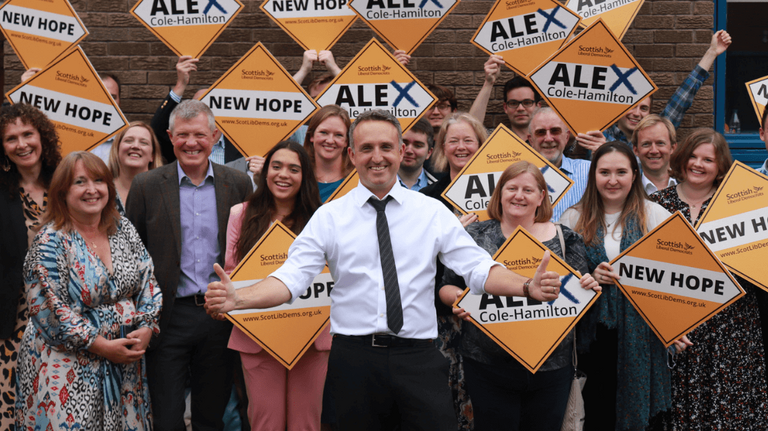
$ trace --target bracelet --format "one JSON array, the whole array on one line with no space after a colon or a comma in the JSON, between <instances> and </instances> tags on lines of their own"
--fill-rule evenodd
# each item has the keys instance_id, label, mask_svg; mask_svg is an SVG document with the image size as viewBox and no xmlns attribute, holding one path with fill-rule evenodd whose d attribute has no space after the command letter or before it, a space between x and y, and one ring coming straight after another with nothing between
<instances>
[{"instance_id":1,"label":"bracelet","mask_svg":"<svg viewBox=\"0 0 768 431\"><path fill-rule=\"evenodd\" d=\"M529 278L523 285L523 293L526 298L530 298L529 287L533 279L531 278Z\"/></svg>"}]
</instances>

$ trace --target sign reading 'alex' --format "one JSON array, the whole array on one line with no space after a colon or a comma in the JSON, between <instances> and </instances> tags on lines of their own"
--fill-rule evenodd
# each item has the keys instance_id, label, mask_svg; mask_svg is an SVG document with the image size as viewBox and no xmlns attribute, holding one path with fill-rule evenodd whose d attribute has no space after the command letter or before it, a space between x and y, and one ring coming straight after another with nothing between
<instances>
[{"instance_id":1,"label":"sign reading 'alex'","mask_svg":"<svg viewBox=\"0 0 768 431\"><path fill-rule=\"evenodd\" d=\"M178 56L188 55L196 58L200 57L240 12L244 5L238 0L141 0L130 10L131 14L170 48Z\"/></svg>"},{"instance_id":2,"label":"sign reading 'alex'","mask_svg":"<svg viewBox=\"0 0 768 431\"><path fill-rule=\"evenodd\" d=\"M680 212L677 212L619 255L611 264L620 277L617 284L623 293L656 334L665 346L670 346L675 341L712 317L745 294L721 262L696 233Z\"/></svg>"},{"instance_id":3,"label":"sign reading 'alex'","mask_svg":"<svg viewBox=\"0 0 768 431\"><path fill-rule=\"evenodd\" d=\"M555 300L543 303L530 298L518 297L503 297L485 294L481 295L471 295L468 288L455 305L469 312L473 323L534 374L591 306L599 296L598 292L583 289L580 284L580 274L557 256L552 254L547 270L557 272L561 278L560 296ZM505 265L508 269L526 277L532 277L538 267L547 248L523 228L518 227L493 256L496 261Z\"/></svg>"},{"instance_id":4,"label":"sign reading 'alex'","mask_svg":"<svg viewBox=\"0 0 768 431\"><path fill-rule=\"evenodd\" d=\"M88 33L75 11L67 0L7 0L0 8L0 29L26 69L35 68L43 68L60 57L86 37Z\"/></svg>"},{"instance_id":5,"label":"sign reading 'alex'","mask_svg":"<svg viewBox=\"0 0 768 431\"><path fill-rule=\"evenodd\" d=\"M80 47L77 47L24 82L7 93L6 96L11 103L27 103L40 109L55 124L61 145L62 156L74 151L88 150L107 140L110 136L129 124L99 78L97 73Z\"/></svg>"},{"instance_id":6,"label":"sign reading 'alex'","mask_svg":"<svg viewBox=\"0 0 768 431\"><path fill-rule=\"evenodd\" d=\"M580 20L579 16L553 0L535 0L519 1L497 0L472 39L473 44L490 54L497 54L503 57L507 66L519 74L526 76L564 44L575 30Z\"/></svg>"},{"instance_id":7,"label":"sign reading 'alex'","mask_svg":"<svg viewBox=\"0 0 768 431\"><path fill-rule=\"evenodd\" d=\"M764 264L768 258L768 216L765 211L768 206L768 178L737 160L732 166L698 222L697 231L710 248L730 270L768 292L768 267Z\"/></svg>"},{"instance_id":8,"label":"sign reading 'alex'","mask_svg":"<svg viewBox=\"0 0 768 431\"><path fill-rule=\"evenodd\" d=\"M563 47L530 75L531 81L550 105L568 125L570 129L578 133L606 129L637 104L657 90L656 86L622 44L605 25L602 20L598 20Z\"/></svg>"},{"instance_id":9,"label":"sign reading 'alex'","mask_svg":"<svg viewBox=\"0 0 768 431\"><path fill-rule=\"evenodd\" d=\"M210 107L216 119L217 126L240 151L247 156L257 155L263 156L277 143L291 136L298 127L319 108L314 101L269 52L262 44L258 43L214 83L201 99L205 103Z\"/></svg>"},{"instance_id":10,"label":"sign reading 'alex'","mask_svg":"<svg viewBox=\"0 0 768 431\"><path fill-rule=\"evenodd\" d=\"M447 16L458 4L460 0L350 0L349 7L383 39L396 50L403 50L410 55L418 46Z\"/></svg>"},{"instance_id":11,"label":"sign reading 'alex'","mask_svg":"<svg viewBox=\"0 0 768 431\"><path fill-rule=\"evenodd\" d=\"M347 6L347 0L265 0L259 8L276 23L305 50L313 49L318 51L329 50L355 21L358 16Z\"/></svg>"},{"instance_id":12,"label":"sign reading 'alex'","mask_svg":"<svg viewBox=\"0 0 768 431\"><path fill-rule=\"evenodd\" d=\"M487 208L495 187L502 186L497 183L503 172L508 166L516 162L525 161L530 162L541 170L547 184L550 201L553 207L574 183L554 165L544 158L536 151L520 139L501 123L497 128L475 153L441 195L464 215L470 212L476 213L481 221L489 219Z\"/></svg>"},{"instance_id":13,"label":"sign reading 'alex'","mask_svg":"<svg viewBox=\"0 0 768 431\"><path fill-rule=\"evenodd\" d=\"M284 304L268 309L235 310L227 314L228 319L247 334L287 368L291 369L299 360L329 322L331 301L330 294L334 283L327 267L313 281L304 294L299 297L291 304ZM287 258L289 248L296 236L279 221L273 224L231 273L231 279L236 289L249 286L265 278L280 267Z\"/></svg>"},{"instance_id":14,"label":"sign reading 'alex'","mask_svg":"<svg viewBox=\"0 0 768 431\"><path fill-rule=\"evenodd\" d=\"M590 25L598 19L602 19L613 33L617 35L619 39L623 39L624 35L642 6L644 0L568 0L565 4L568 8L574 11L583 18L582 24L586 26Z\"/></svg>"},{"instance_id":15,"label":"sign reading 'alex'","mask_svg":"<svg viewBox=\"0 0 768 431\"><path fill-rule=\"evenodd\" d=\"M318 97L317 101L320 106L335 104L347 110L352 121L364 112L373 109L382 109L388 111L399 120L404 131L408 129L417 119L435 103L436 99L417 78L393 57L376 39L372 39L347 65Z\"/></svg>"},{"instance_id":16,"label":"sign reading 'alex'","mask_svg":"<svg viewBox=\"0 0 768 431\"><path fill-rule=\"evenodd\" d=\"M768 103L768 76L766 76L746 83L747 89L759 122L762 122L762 117Z\"/></svg>"}]
</instances>

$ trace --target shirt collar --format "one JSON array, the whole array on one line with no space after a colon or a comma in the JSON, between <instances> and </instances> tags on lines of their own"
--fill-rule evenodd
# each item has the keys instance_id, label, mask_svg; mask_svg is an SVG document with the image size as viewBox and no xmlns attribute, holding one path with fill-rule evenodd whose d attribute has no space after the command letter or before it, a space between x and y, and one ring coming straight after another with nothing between
<instances>
[{"instance_id":1,"label":"shirt collar","mask_svg":"<svg viewBox=\"0 0 768 431\"><path fill-rule=\"evenodd\" d=\"M422 188L428 185L428 180L426 174L426 170L422 167L420 175L419 175L415 184L421 186ZM398 172L397 176L397 179L400 184L404 187L408 188L402 180Z\"/></svg>"},{"instance_id":2,"label":"shirt collar","mask_svg":"<svg viewBox=\"0 0 768 431\"><path fill-rule=\"evenodd\" d=\"M179 181L179 185L181 185L184 178L187 178L191 183L191 180L186 174L181 167L177 159L176 165L177 163L177 170ZM208 160L208 167L204 181L209 178L214 179L213 163Z\"/></svg>"},{"instance_id":3,"label":"shirt collar","mask_svg":"<svg viewBox=\"0 0 768 431\"><path fill-rule=\"evenodd\" d=\"M365 204L371 196L375 196L370 190L360 183L358 185L351 193L355 203L357 206L361 207ZM405 187L401 186L397 180L387 194L400 204L402 204L407 192Z\"/></svg>"},{"instance_id":4,"label":"shirt collar","mask_svg":"<svg viewBox=\"0 0 768 431\"><path fill-rule=\"evenodd\" d=\"M641 177L642 182L644 190L646 191L646 193L650 195L652 193L648 193L649 184L650 185L652 185L655 189L655 184L654 184L648 179L644 173L643 173ZM669 187L677 184L677 182L674 178L670 176L668 183L666 187ZM657 191L659 190L658 188Z\"/></svg>"},{"instance_id":5,"label":"shirt collar","mask_svg":"<svg viewBox=\"0 0 768 431\"><path fill-rule=\"evenodd\" d=\"M574 172L574 165L573 160L569 158L562 154L561 159L561 163L560 170L565 173L568 174L573 174Z\"/></svg>"}]
</instances>

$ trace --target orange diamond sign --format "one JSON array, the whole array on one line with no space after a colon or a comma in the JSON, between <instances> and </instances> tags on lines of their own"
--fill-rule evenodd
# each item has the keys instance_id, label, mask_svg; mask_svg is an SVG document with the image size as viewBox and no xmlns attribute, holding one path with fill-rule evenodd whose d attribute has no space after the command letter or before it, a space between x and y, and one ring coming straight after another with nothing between
<instances>
[{"instance_id":1,"label":"orange diamond sign","mask_svg":"<svg viewBox=\"0 0 768 431\"><path fill-rule=\"evenodd\" d=\"M458 4L460 0L350 0L349 7L395 50L403 50L410 55L447 16Z\"/></svg>"},{"instance_id":2,"label":"orange diamond sign","mask_svg":"<svg viewBox=\"0 0 768 431\"><path fill-rule=\"evenodd\" d=\"M373 109L382 109L390 112L399 120L403 130L407 130L414 122L436 102L434 95L407 69L394 58L376 39L372 39L347 65L318 97L317 101L320 106L335 104L347 110L352 121L363 112Z\"/></svg>"},{"instance_id":3,"label":"orange diamond sign","mask_svg":"<svg viewBox=\"0 0 768 431\"><path fill-rule=\"evenodd\" d=\"M603 131L636 105L657 90L656 86L623 45L606 26L602 20L598 20L569 42L530 75L530 79L550 105L568 125L570 129L578 133L584 133L595 130Z\"/></svg>"},{"instance_id":4,"label":"orange diamond sign","mask_svg":"<svg viewBox=\"0 0 768 431\"><path fill-rule=\"evenodd\" d=\"M262 44L258 43L213 84L201 99L205 103L209 106L214 114L218 128L246 156L258 155L263 156L277 143L291 136L319 107L311 98Z\"/></svg>"},{"instance_id":5,"label":"orange diamond sign","mask_svg":"<svg viewBox=\"0 0 768 431\"><path fill-rule=\"evenodd\" d=\"M345 195L358 186L359 182L359 176L356 170L354 169L350 173L331 195L328 198L324 203L326 203L340 198Z\"/></svg>"},{"instance_id":6,"label":"orange diamond sign","mask_svg":"<svg viewBox=\"0 0 768 431\"><path fill-rule=\"evenodd\" d=\"M765 76L746 83L747 89L759 122L762 121L762 116L768 102L768 76Z\"/></svg>"},{"instance_id":7,"label":"orange diamond sign","mask_svg":"<svg viewBox=\"0 0 768 431\"><path fill-rule=\"evenodd\" d=\"M238 0L140 0L129 12L162 41L178 56L188 55L198 59L218 37L239 13L244 5Z\"/></svg>"},{"instance_id":8,"label":"orange diamond sign","mask_svg":"<svg viewBox=\"0 0 768 431\"><path fill-rule=\"evenodd\" d=\"M666 347L724 309L745 294L743 290L716 256L706 245L679 211L678 211L614 259L611 264L620 277L616 284Z\"/></svg>"},{"instance_id":9,"label":"orange diamond sign","mask_svg":"<svg viewBox=\"0 0 768 431\"><path fill-rule=\"evenodd\" d=\"M87 36L88 32L69 2L65 0L7 0L0 8L0 29L8 42L13 48L23 65L25 69L36 68L43 68L63 55Z\"/></svg>"},{"instance_id":10,"label":"orange diamond sign","mask_svg":"<svg viewBox=\"0 0 768 431\"><path fill-rule=\"evenodd\" d=\"M530 371L535 373L591 306L599 296L598 292L583 289L580 284L580 274L557 256L552 254L547 270L556 272L560 275L562 283L559 296L556 300L544 303L529 298L519 297L503 297L486 294L480 295L472 295L467 288L455 305L469 312L473 323ZM495 260L505 265L508 269L527 277L533 277L543 255L547 248L523 228L518 227L493 256Z\"/></svg>"},{"instance_id":11,"label":"orange diamond sign","mask_svg":"<svg viewBox=\"0 0 768 431\"><path fill-rule=\"evenodd\" d=\"M580 17L554 0L535 0L519 1L497 0L472 39L472 43L488 53L502 56L508 66L518 74L526 76L534 69L561 47L571 36L580 22Z\"/></svg>"},{"instance_id":12,"label":"orange diamond sign","mask_svg":"<svg viewBox=\"0 0 768 431\"><path fill-rule=\"evenodd\" d=\"M568 0L565 4L568 8L575 12L583 18L582 25L589 26L597 20L602 19L614 34L618 35L618 39L623 39L624 35L630 26L642 5L645 0Z\"/></svg>"},{"instance_id":13,"label":"orange diamond sign","mask_svg":"<svg viewBox=\"0 0 768 431\"><path fill-rule=\"evenodd\" d=\"M765 212L768 205L768 178L737 160L732 166L701 217L696 228L702 239L730 270L768 291L768 267L764 264L768 259L768 217Z\"/></svg>"},{"instance_id":14,"label":"orange diamond sign","mask_svg":"<svg viewBox=\"0 0 768 431\"><path fill-rule=\"evenodd\" d=\"M348 7L346 0L265 0L259 8L276 23L305 50L313 49L317 51L329 50L352 25L357 18L355 12Z\"/></svg>"},{"instance_id":15,"label":"orange diamond sign","mask_svg":"<svg viewBox=\"0 0 768 431\"><path fill-rule=\"evenodd\" d=\"M54 123L60 140L62 156L74 151L88 150L107 140L112 135L129 124L99 78L97 73L80 47L77 47L24 82L7 93L6 96L11 103L27 103L37 107Z\"/></svg>"},{"instance_id":16,"label":"orange diamond sign","mask_svg":"<svg viewBox=\"0 0 768 431\"><path fill-rule=\"evenodd\" d=\"M487 140L481 146L444 191L442 196L464 215L470 212L476 213L481 221L489 219L487 207L495 187L504 170L510 165L519 161L527 161L538 167L542 172L547 183L550 201L553 207L572 186L573 181L531 147L520 139L504 125L500 124Z\"/></svg>"},{"instance_id":17,"label":"orange diamond sign","mask_svg":"<svg viewBox=\"0 0 768 431\"><path fill-rule=\"evenodd\" d=\"M329 295L334 283L327 267L314 280L305 293L290 304L284 304L268 309L235 310L227 314L228 319L260 345L289 370L293 367L312 344L329 322L331 300ZM236 289L249 286L265 278L281 266L287 258L289 248L296 236L280 222L275 222L267 231L230 275Z\"/></svg>"}]
</instances>

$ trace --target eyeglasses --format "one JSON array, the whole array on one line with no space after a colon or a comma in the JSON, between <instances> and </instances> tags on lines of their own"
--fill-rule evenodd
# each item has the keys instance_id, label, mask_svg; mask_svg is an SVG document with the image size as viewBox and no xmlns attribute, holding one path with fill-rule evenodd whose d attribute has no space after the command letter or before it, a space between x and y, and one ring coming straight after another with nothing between
<instances>
[{"instance_id":1,"label":"eyeglasses","mask_svg":"<svg viewBox=\"0 0 768 431\"><path fill-rule=\"evenodd\" d=\"M534 135L537 137L545 137L548 131L552 136L559 136L563 131L562 129L558 127L553 127L555 128L545 129L538 129L534 131Z\"/></svg>"},{"instance_id":2,"label":"eyeglasses","mask_svg":"<svg viewBox=\"0 0 768 431\"><path fill-rule=\"evenodd\" d=\"M440 111L449 111L451 110L451 106L449 102L446 101L435 105L434 105L432 109L436 109Z\"/></svg>"},{"instance_id":3,"label":"eyeglasses","mask_svg":"<svg viewBox=\"0 0 768 431\"><path fill-rule=\"evenodd\" d=\"M535 100L527 99L520 101L512 99L508 99L506 103L507 107L511 109L517 109L520 104L522 104L525 108L529 108L533 106L535 104Z\"/></svg>"}]
</instances>

